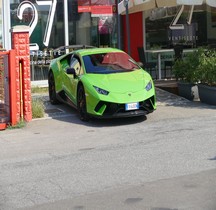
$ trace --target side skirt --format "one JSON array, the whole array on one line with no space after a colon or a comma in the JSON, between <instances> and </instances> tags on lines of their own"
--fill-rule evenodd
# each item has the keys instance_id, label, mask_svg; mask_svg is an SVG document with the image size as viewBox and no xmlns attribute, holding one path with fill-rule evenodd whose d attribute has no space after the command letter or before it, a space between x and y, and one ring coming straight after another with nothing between
<instances>
[{"instance_id":1,"label":"side skirt","mask_svg":"<svg viewBox=\"0 0 216 210\"><path fill-rule=\"evenodd\" d=\"M77 109L77 107L70 99L65 92L66 91L61 90L63 91L58 92L57 95L58 100L61 101L61 102L66 104L76 109Z\"/></svg>"}]
</instances>

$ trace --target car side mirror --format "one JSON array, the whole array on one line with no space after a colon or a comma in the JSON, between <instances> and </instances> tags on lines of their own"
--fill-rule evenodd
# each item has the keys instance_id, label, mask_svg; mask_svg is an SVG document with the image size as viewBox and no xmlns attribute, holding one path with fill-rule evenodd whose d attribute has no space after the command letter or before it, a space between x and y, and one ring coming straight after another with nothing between
<instances>
[{"instance_id":1,"label":"car side mirror","mask_svg":"<svg viewBox=\"0 0 216 210\"><path fill-rule=\"evenodd\" d=\"M67 68L66 71L67 74L70 74L74 75L75 78L76 74L76 73L74 68Z\"/></svg>"},{"instance_id":2,"label":"car side mirror","mask_svg":"<svg viewBox=\"0 0 216 210\"><path fill-rule=\"evenodd\" d=\"M144 66L142 62L137 62L137 63L142 69Z\"/></svg>"}]
</instances>

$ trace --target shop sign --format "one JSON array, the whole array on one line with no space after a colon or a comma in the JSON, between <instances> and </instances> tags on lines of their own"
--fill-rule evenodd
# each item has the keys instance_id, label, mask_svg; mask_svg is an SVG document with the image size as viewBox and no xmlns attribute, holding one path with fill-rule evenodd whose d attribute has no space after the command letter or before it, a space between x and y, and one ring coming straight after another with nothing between
<instances>
[{"instance_id":1,"label":"shop sign","mask_svg":"<svg viewBox=\"0 0 216 210\"><path fill-rule=\"evenodd\" d=\"M56 9L57 0L36 0L36 5L41 6L49 6L50 9L49 10L46 27L43 40L43 44L46 46L48 46L50 39L51 32L53 24L54 18L55 13ZM32 11L32 18L29 24L30 30L29 35L31 36L38 22L38 13L37 9L33 3L29 1L24 1L20 3L17 10L17 17L21 20L23 20L24 16L24 11L27 9L31 9ZM38 44L34 43L34 47ZM32 50L31 48L31 44L30 46L30 50Z\"/></svg>"},{"instance_id":2,"label":"shop sign","mask_svg":"<svg viewBox=\"0 0 216 210\"><path fill-rule=\"evenodd\" d=\"M86 13L91 12L91 6L78 6L78 13L83 13L88 12Z\"/></svg>"},{"instance_id":3,"label":"shop sign","mask_svg":"<svg viewBox=\"0 0 216 210\"><path fill-rule=\"evenodd\" d=\"M196 32L197 27L195 23L189 25L188 24L184 24L184 29L169 30L169 34L168 38L170 43L175 44L190 45L191 45L195 44L198 39L198 35L197 37Z\"/></svg>"},{"instance_id":4,"label":"shop sign","mask_svg":"<svg viewBox=\"0 0 216 210\"><path fill-rule=\"evenodd\" d=\"M93 17L108 16L112 16L113 14L113 7L111 6L91 6L91 16Z\"/></svg>"},{"instance_id":5,"label":"shop sign","mask_svg":"<svg viewBox=\"0 0 216 210\"><path fill-rule=\"evenodd\" d=\"M92 6L78 6L78 11L79 13L83 13L87 12L92 14L90 15L93 17L108 16L111 16L116 12L116 7L114 7L111 5L94 5ZM114 10L115 8L115 11L112 10Z\"/></svg>"}]
</instances>

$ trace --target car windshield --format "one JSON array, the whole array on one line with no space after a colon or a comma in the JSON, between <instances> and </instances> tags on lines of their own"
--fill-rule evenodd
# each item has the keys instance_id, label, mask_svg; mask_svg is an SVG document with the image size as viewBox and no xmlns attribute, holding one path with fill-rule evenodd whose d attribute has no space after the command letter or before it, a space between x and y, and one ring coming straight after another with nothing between
<instances>
[{"instance_id":1,"label":"car windshield","mask_svg":"<svg viewBox=\"0 0 216 210\"><path fill-rule=\"evenodd\" d=\"M95 54L83 56L84 64L86 69L86 73L109 74L110 73L112 73L123 72L135 70L140 68L136 63L130 56L125 53L121 52L108 52L110 53L105 53Z\"/></svg>"}]
</instances>

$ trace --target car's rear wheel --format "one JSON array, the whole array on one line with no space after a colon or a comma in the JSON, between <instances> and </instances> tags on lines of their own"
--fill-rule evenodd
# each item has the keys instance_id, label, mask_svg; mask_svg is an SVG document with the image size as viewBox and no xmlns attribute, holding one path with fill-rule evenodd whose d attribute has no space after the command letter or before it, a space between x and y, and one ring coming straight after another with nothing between
<instances>
[{"instance_id":1,"label":"car's rear wheel","mask_svg":"<svg viewBox=\"0 0 216 210\"><path fill-rule=\"evenodd\" d=\"M78 99L77 103L78 113L79 111L79 116L82 121L88 121L89 119L89 117L87 113L86 103L86 99L84 87L81 84L78 89L77 99Z\"/></svg>"},{"instance_id":2,"label":"car's rear wheel","mask_svg":"<svg viewBox=\"0 0 216 210\"><path fill-rule=\"evenodd\" d=\"M59 103L59 101L56 96L55 82L53 72L50 72L48 76L48 80L49 92L49 97L51 104L55 104L54 105Z\"/></svg>"}]
</instances>

